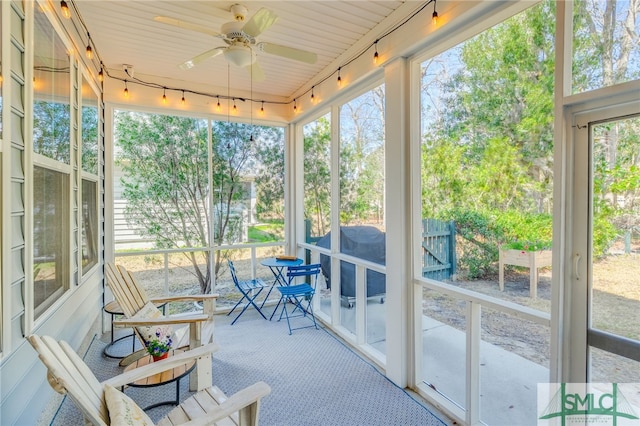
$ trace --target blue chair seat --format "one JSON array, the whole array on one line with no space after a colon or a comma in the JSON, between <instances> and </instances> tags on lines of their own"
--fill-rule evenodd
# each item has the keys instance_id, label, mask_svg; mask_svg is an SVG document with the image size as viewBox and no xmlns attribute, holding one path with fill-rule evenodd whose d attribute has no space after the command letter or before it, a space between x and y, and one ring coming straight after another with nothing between
<instances>
[{"instance_id":1,"label":"blue chair seat","mask_svg":"<svg viewBox=\"0 0 640 426\"><path fill-rule=\"evenodd\" d=\"M290 286L281 286L277 287L280 292L282 296L311 295L315 293L315 291L310 285L305 283L305 284L294 285Z\"/></svg>"}]
</instances>

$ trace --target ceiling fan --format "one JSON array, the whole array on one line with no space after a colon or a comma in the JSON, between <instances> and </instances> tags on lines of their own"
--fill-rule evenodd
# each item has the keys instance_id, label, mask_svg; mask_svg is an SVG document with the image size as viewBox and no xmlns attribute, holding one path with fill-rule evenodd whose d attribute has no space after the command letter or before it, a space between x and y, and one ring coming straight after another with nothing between
<instances>
[{"instance_id":1,"label":"ceiling fan","mask_svg":"<svg viewBox=\"0 0 640 426\"><path fill-rule=\"evenodd\" d=\"M213 48L190 59L179 65L183 70L192 68L204 60L223 54L227 61L250 72L253 79L259 81L264 80L264 74L256 59L256 51L263 52L311 64L315 63L318 56L314 53L286 46L265 42L259 42L255 39L264 31L273 25L279 19L276 14L265 8L261 8L246 22L248 10L244 5L235 4L230 7L230 12L234 15L234 20L221 25L220 33L205 26L182 21L177 19L163 16L155 16L155 21L203 33L222 39L226 45Z\"/></svg>"}]
</instances>

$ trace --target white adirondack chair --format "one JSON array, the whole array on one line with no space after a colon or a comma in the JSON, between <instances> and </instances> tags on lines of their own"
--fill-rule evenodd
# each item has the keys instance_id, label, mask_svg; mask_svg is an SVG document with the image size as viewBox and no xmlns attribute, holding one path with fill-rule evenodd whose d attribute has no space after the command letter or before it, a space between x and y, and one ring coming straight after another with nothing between
<instances>
[{"instance_id":1,"label":"white adirondack chair","mask_svg":"<svg viewBox=\"0 0 640 426\"><path fill-rule=\"evenodd\" d=\"M140 328L167 325L188 326L187 332L179 333L174 337L174 348L186 347L193 348L213 342L215 304L218 294L207 294L180 296L173 296L158 298L149 298L143 288L123 266L107 263L105 267L107 282L126 319L112 321L115 327L132 327L144 347L147 338L140 332ZM177 316L163 316L154 304L169 302L201 302L203 306L203 313ZM211 386L211 359L203 359L198 360L196 368L190 375L190 391L199 391ZM136 355L124 359L121 365L125 365L136 360Z\"/></svg>"},{"instance_id":2,"label":"white adirondack chair","mask_svg":"<svg viewBox=\"0 0 640 426\"><path fill-rule=\"evenodd\" d=\"M82 413L86 421L94 425L105 426L111 424L110 416L105 398L105 386L109 385L117 389L125 385L175 367L195 358L206 356L217 350L217 345L209 344L135 369L100 383L86 364L65 341L58 341L48 336L30 335L27 339L38 353L41 360L48 369L47 378L53 389L62 394L66 393ZM262 398L270 393L270 388L265 382L259 382L240 391L228 398L220 389L214 386L197 393L172 410L158 425L194 425L225 424L243 426L257 426L259 418L259 407Z\"/></svg>"}]
</instances>

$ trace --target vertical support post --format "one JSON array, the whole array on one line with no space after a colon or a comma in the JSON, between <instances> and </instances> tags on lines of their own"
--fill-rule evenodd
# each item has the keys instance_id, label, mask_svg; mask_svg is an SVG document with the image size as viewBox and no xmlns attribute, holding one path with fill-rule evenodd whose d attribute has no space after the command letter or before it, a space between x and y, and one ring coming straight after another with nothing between
<instances>
[{"instance_id":1,"label":"vertical support post","mask_svg":"<svg viewBox=\"0 0 640 426\"><path fill-rule=\"evenodd\" d=\"M168 264L168 253L164 253L163 258L164 256L164 293L167 297L169 295L169 291Z\"/></svg>"},{"instance_id":2,"label":"vertical support post","mask_svg":"<svg viewBox=\"0 0 640 426\"><path fill-rule=\"evenodd\" d=\"M356 341L358 345L362 345L366 343L366 315L367 297L365 280L366 282L366 268L361 265L355 265L355 291L356 299L355 303L356 325Z\"/></svg>"},{"instance_id":3,"label":"vertical support post","mask_svg":"<svg viewBox=\"0 0 640 426\"><path fill-rule=\"evenodd\" d=\"M530 270L530 298L536 298L537 294L538 269L536 256L536 252L532 251L528 253L530 258L529 260Z\"/></svg>"},{"instance_id":4,"label":"vertical support post","mask_svg":"<svg viewBox=\"0 0 640 426\"><path fill-rule=\"evenodd\" d=\"M480 420L480 359L481 305L468 300L466 308L467 329L466 340L466 424L471 425L479 424Z\"/></svg>"},{"instance_id":5,"label":"vertical support post","mask_svg":"<svg viewBox=\"0 0 640 426\"><path fill-rule=\"evenodd\" d=\"M504 265L505 267L504 258L504 254L502 249L499 249L499 287L500 291L504 291Z\"/></svg>"},{"instance_id":6,"label":"vertical support post","mask_svg":"<svg viewBox=\"0 0 640 426\"><path fill-rule=\"evenodd\" d=\"M449 258L451 266L450 274L450 278L455 281L456 279L457 268L456 247L456 232L455 221L451 220L449 223L450 234L449 238L450 242L450 253Z\"/></svg>"}]
</instances>

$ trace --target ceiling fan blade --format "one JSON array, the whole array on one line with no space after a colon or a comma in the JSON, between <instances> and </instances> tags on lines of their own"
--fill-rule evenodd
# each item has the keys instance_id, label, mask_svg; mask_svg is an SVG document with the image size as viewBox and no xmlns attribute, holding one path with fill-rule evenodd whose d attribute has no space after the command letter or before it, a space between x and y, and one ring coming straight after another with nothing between
<instances>
[{"instance_id":1,"label":"ceiling fan blade","mask_svg":"<svg viewBox=\"0 0 640 426\"><path fill-rule=\"evenodd\" d=\"M317 56L315 53L298 49L280 45L264 42L260 42L256 46L259 50L263 52L280 56L299 61L308 63L313 65L317 60Z\"/></svg>"},{"instance_id":2,"label":"ceiling fan blade","mask_svg":"<svg viewBox=\"0 0 640 426\"><path fill-rule=\"evenodd\" d=\"M180 69L186 70L190 69L206 59L214 57L224 52L227 47L216 47L216 48L209 50L198 55L190 59L179 65L178 65Z\"/></svg>"},{"instance_id":3,"label":"ceiling fan blade","mask_svg":"<svg viewBox=\"0 0 640 426\"><path fill-rule=\"evenodd\" d=\"M225 37L217 31L214 31L207 27L200 25L186 22L176 19L168 17L162 16L154 16L154 21L174 26L181 28L198 32L210 35L217 37Z\"/></svg>"},{"instance_id":4,"label":"ceiling fan blade","mask_svg":"<svg viewBox=\"0 0 640 426\"><path fill-rule=\"evenodd\" d=\"M245 68L250 74L253 81L263 81L265 80L265 76L258 62L254 60L253 64L246 66Z\"/></svg>"},{"instance_id":5,"label":"ceiling fan blade","mask_svg":"<svg viewBox=\"0 0 640 426\"><path fill-rule=\"evenodd\" d=\"M243 26L242 31L247 34L255 38L265 30L271 26L278 20L278 16L276 14L265 8L261 8L251 17L247 23Z\"/></svg>"}]
</instances>

